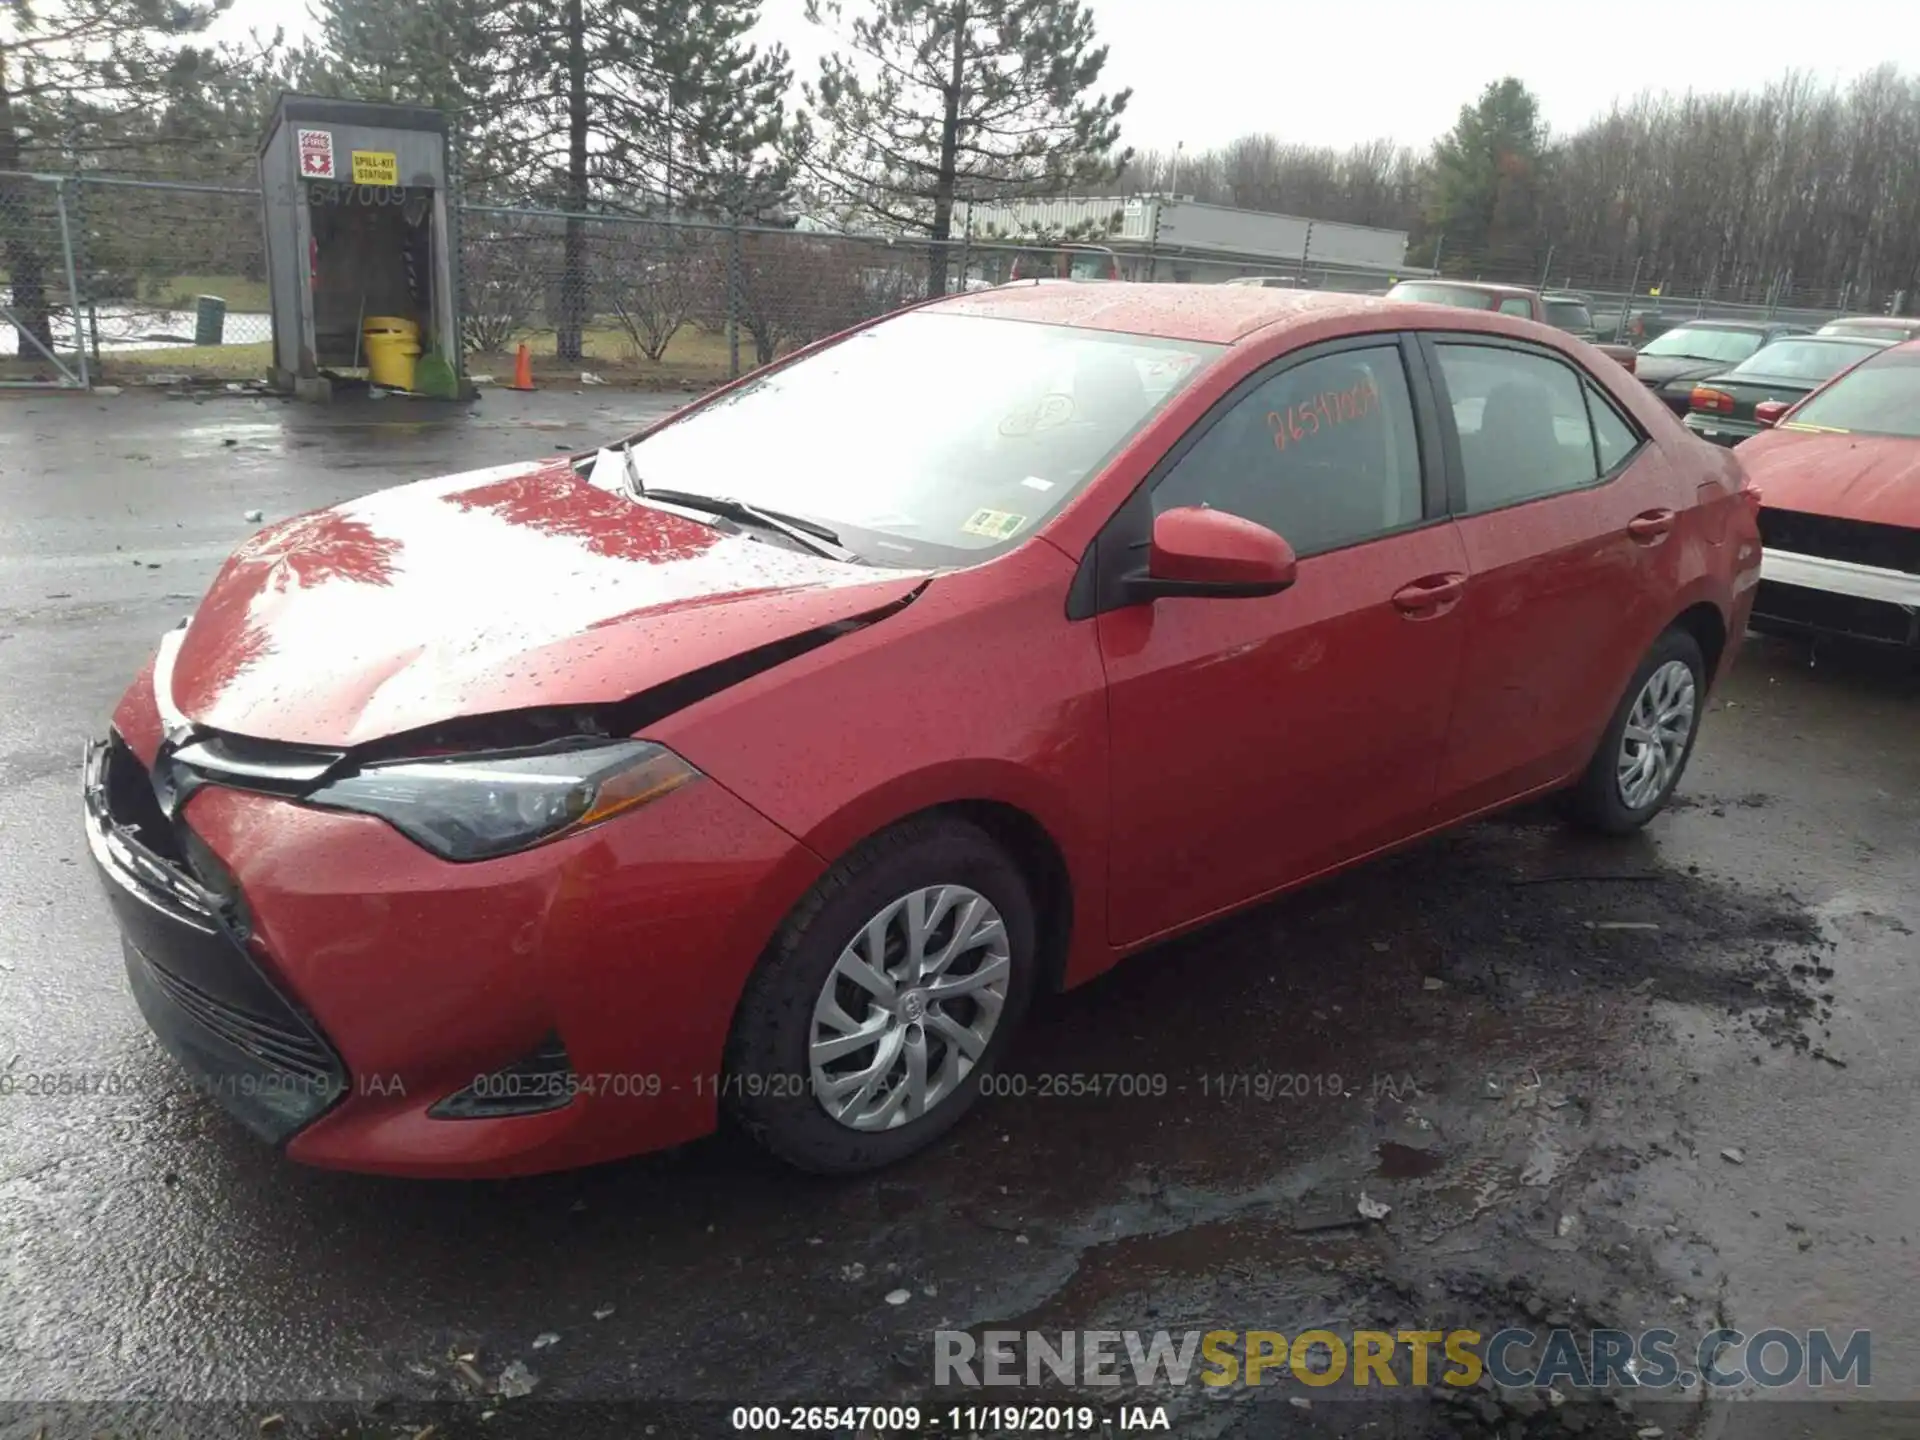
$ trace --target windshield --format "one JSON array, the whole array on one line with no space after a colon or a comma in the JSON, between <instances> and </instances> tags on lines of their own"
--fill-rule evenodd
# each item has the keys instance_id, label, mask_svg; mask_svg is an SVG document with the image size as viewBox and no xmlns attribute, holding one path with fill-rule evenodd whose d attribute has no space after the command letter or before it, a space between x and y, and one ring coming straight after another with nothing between
<instances>
[{"instance_id":1,"label":"windshield","mask_svg":"<svg viewBox=\"0 0 1920 1440\"><path fill-rule=\"evenodd\" d=\"M1729 373L1734 377L1753 376L1818 382L1827 379L1858 360L1878 352L1881 347L1873 343L1807 339L1803 340L1780 340L1765 346Z\"/></svg>"},{"instance_id":2,"label":"windshield","mask_svg":"<svg viewBox=\"0 0 1920 1440\"><path fill-rule=\"evenodd\" d=\"M1495 307L1495 297L1484 292L1452 285L1414 282L1405 282L1394 286L1387 292L1386 298L1444 305L1460 308L1490 310Z\"/></svg>"},{"instance_id":3,"label":"windshield","mask_svg":"<svg viewBox=\"0 0 1920 1440\"><path fill-rule=\"evenodd\" d=\"M883 321L696 410L633 447L634 466L645 486L721 495L821 523L869 561L908 566L965 563L1027 537L1224 347L977 316L917 312Z\"/></svg>"},{"instance_id":4,"label":"windshield","mask_svg":"<svg viewBox=\"0 0 1920 1440\"><path fill-rule=\"evenodd\" d=\"M1582 302L1558 300L1548 300L1544 302L1546 321L1552 326L1570 332L1586 332L1594 330L1595 326L1588 307Z\"/></svg>"},{"instance_id":5,"label":"windshield","mask_svg":"<svg viewBox=\"0 0 1920 1440\"><path fill-rule=\"evenodd\" d=\"M1750 357L1761 347L1761 333L1743 330L1683 326L1669 331L1648 343L1640 352L1641 357L1682 357L1735 365Z\"/></svg>"},{"instance_id":6,"label":"windshield","mask_svg":"<svg viewBox=\"0 0 1920 1440\"><path fill-rule=\"evenodd\" d=\"M1803 404L1787 422L1788 428L1811 427L1908 438L1920 438L1920 354L1904 351L1881 354L1855 369Z\"/></svg>"}]
</instances>

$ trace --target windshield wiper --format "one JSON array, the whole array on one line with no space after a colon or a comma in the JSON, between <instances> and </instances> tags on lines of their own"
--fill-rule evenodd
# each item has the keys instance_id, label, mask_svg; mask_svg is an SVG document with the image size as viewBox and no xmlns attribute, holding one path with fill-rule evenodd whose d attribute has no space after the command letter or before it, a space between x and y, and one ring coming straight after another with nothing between
<instances>
[{"instance_id":1,"label":"windshield wiper","mask_svg":"<svg viewBox=\"0 0 1920 1440\"><path fill-rule=\"evenodd\" d=\"M714 514L778 534L806 550L844 563L865 564L865 559L842 544L836 532L818 522L763 508L731 497L708 495L695 492L646 486L634 463L631 441L621 448L625 488L636 499L653 500Z\"/></svg>"},{"instance_id":2,"label":"windshield wiper","mask_svg":"<svg viewBox=\"0 0 1920 1440\"><path fill-rule=\"evenodd\" d=\"M767 510L737 499L669 489L649 488L642 493L645 499L705 512L776 534L811 552L843 563L865 564L864 558L843 545L833 531L814 522Z\"/></svg>"}]
</instances>

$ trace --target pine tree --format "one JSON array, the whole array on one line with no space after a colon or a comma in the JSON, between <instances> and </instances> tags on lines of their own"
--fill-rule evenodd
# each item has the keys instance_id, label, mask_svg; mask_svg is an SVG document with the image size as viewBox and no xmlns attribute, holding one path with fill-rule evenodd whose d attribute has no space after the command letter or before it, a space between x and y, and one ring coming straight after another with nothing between
<instances>
[{"instance_id":1,"label":"pine tree","mask_svg":"<svg viewBox=\"0 0 1920 1440\"><path fill-rule=\"evenodd\" d=\"M514 38L494 5L478 0L315 0L312 13L319 27L301 79L304 87L315 92L368 101L425 106L444 113L459 145L463 192L473 199L506 199L524 161L514 122L516 108L524 102L523 69L507 42Z\"/></svg>"},{"instance_id":2,"label":"pine tree","mask_svg":"<svg viewBox=\"0 0 1920 1440\"><path fill-rule=\"evenodd\" d=\"M785 168L774 153L784 122L783 96L792 76L786 52L778 46L762 52L744 39L758 18L758 0L518 0L504 12L524 88L510 125L525 149L524 174L534 194L567 210L556 349L561 358L579 359L589 303L586 215L593 211L632 214L678 211L752 210L776 202L786 187Z\"/></svg>"},{"instance_id":3,"label":"pine tree","mask_svg":"<svg viewBox=\"0 0 1920 1440\"><path fill-rule=\"evenodd\" d=\"M1118 122L1131 92L1092 96L1108 54L1095 45L1092 15L1076 0L861 0L868 8L843 34L852 55L830 54L806 94L807 174L837 208L902 232L930 237L929 290L936 295L946 290L947 248L956 204L1092 186L1109 181L1125 157L1116 153ZM844 22L844 0L808 0L809 20L838 29Z\"/></svg>"},{"instance_id":4,"label":"pine tree","mask_svg":"<svg viewBox=\"0 0 1920 1440\"><path fill-rule=\"evenodd\" d=\"M230 0L11 0L0 11L0 267L7 272L20 354L38 354L34 341L51 351L52 339L47 279L52 263L53 229L42 212L45 188L4 174L37 169L63 170L108 162L125 171L134 158L179 147L196 104L225 79L238 54L192 44Z\"/></svg>"},{"instance_id":5,"label":"pine tree","mask_svg":"<svg viewBox=\"0 0 1920 1440\"><path fill-rule=\"evenodd\" d=\"M1531 242L1543 190L1547 136L1536 99L1519 80L1510 77L1489 83L1475 104L1462 107L1454 129L1435 143L1432 161L1433 181L1428 223L1462 262L1513 262L1522 248L1531 260Z\"/></svg>"}]
</instances>

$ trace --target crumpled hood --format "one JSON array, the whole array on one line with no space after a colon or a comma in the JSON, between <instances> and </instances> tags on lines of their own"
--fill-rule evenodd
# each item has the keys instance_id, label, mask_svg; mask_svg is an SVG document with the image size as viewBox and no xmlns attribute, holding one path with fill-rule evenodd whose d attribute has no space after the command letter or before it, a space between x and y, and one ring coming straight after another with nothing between
<instances>
[{"instance_id":1,"label":"crumpled hood","mask_svg":"<svg viewBox=\"0 0 1920 1440\"><path fill-rule=\"evenodd\" d=\"M718 661L901 601L923 581L925 574L848 565L724 532L588 484L564 461L473 472L405 486L266 527L233 552L193 618L171 667L171 701L190 720L231 734L343 748L459 717L538 707L615 702Z\"/></svg>"},{"instance_id":2,"label":"crumpled hood","mask_svg":"<svg viewBox=\"0 0 1920 1440\"><path fill-rule=\"evenodd\" d=\"M1920 528L1920 439L1800 431L1776 427L1740 444L1737 454L1762 494L1764 506L1884 525Z\"/></svg>"}]
</instances>

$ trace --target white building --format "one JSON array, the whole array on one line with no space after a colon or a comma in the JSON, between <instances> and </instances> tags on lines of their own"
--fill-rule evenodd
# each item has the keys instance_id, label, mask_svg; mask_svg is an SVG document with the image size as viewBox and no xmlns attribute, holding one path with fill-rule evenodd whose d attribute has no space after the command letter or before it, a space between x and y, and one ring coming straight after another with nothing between
<instances>
[{"instance_id":1,"label":"white building","mask_svg":"<svg viewBox=\"0 0 1920 1440\"><path fill-rule=\"evenodd\" d=\"M1381 279L1427 272L1406 264L1406 232L1205 204L1166 196L1063 198L958 205L953 232L985 245L997 238L1072 238L1111 248L1120 258L1124 279L1216 283L1255 274L1348 274Z\"/></svg>"}]
</instances>

